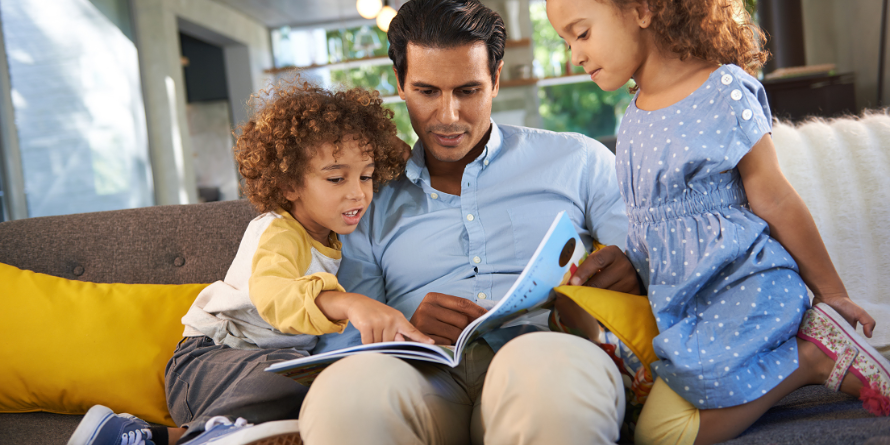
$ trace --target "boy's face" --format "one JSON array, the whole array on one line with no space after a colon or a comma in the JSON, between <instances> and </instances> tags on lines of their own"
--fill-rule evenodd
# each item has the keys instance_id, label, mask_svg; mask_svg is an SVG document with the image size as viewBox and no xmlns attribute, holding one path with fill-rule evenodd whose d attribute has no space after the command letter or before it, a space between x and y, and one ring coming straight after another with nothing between
<instances>
[{"instance_id":1,"label":"boy's face","mask_svg":"<svg viewBox=\"0 0 890 445\"><path fill-rule=\"evenodd\" d=\"M311 159L309 168L305 175L302 187L291 190L285 190L285 198L292 202L291 214L300 222L312 237L325 245L329 245L330 231L343 235L353 232L368 206L373 196L372 176L374 171L374 162L368 155L363 153L358 143L353 137L345 136L341 142L338 157L334 160L332 144L326 143L317 149L317 154Z\"/></svg>"}]
</instances>

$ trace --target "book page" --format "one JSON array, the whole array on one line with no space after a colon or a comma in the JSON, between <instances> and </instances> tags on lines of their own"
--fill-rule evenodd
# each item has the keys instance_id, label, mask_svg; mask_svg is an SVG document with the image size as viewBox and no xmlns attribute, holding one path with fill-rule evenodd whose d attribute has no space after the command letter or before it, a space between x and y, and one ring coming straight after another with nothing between
<instances>
[{"instance_id":1,"label":"book page","mask_svg":"<svg viewBox=\"0 0 890 445\"><path fill-rule=\"evenodd\" d=\"M555 298L552 289L567 282L580 263L588 254L570 219L564 212L560 212L557 216L526 267L506 295L486 314L476 320L464 330L456 345L458 355L464 346L480 336L534 310L545 306Z\"/></svg>"}]
</instances>

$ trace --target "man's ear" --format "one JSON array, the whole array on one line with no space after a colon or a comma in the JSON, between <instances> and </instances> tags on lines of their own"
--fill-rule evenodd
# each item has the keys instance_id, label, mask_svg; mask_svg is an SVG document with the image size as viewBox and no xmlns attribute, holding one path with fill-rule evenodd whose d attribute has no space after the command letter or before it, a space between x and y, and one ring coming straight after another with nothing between
<instances>
[{"instance_id":1,"label":"man's ear","mask_svg":"<svg viewBox=\"0 0 890 445\"><path fill-rule=\"evenodd\" d=\"M403 100L405 100L405 94L399 77L399 73L394 65L392 68L395 75L397 85L397 90L399 97Z\"/></svg>"},{"instance_id":2,"label":"man's ear","mask_svg":"<svg viewBox=\"0 0 890 445\"><path fill-rule=\"evenodd\" d=\"M493 87L492 93L492 97L496 97L499 91L500 77L504 66L504 62L505 61L501 60L496 70Z\"/></svg>"}]
</instances>

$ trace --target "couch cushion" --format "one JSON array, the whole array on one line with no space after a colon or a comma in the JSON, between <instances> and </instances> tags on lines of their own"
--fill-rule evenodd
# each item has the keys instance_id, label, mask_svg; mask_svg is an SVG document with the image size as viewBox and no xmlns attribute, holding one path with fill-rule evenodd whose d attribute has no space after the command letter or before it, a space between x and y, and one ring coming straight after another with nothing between
<instances>
[{"instance_id":1,"label":"couch cushion","mask_svg":"<svg viewBox=\"0 0 890 445\"><path fill-rule=\"evenodd\" d=\"M129 412L148 421L173 426L166 404L164 385L164 369L182 335L181 318L206 284L171 285L137 284L101 284L69 280L19 269L0 263L0 308L0 338L6 339L0 345L0 413L44 411L67 414L82 414L94 404L106 405L117 412Z\"/></svg>"},{"instance_id":2,"label":"couch cushion","mask_svg":"<svg viewBox=\"0 0 890 445\"><path fill-rule=\"evenodd\" d=\"M223 279L236 253L241 238L248 224L257 214L247 200L185 205L172 205L102 212L33 218L0 223L0 262L21 268L64 278L103 283L149 283L164 284L207 283Z\"/></svg>"}]
</instances>

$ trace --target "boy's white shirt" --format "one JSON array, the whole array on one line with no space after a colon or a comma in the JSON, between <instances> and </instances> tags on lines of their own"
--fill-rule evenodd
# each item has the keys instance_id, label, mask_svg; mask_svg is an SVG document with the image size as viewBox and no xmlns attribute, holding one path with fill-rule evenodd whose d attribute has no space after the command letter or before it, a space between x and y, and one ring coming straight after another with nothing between
<instances>
[{"instance_id":1,"label":"boy's white shirt","mask_svg":"<svg viewBox=\"0 0 890 445\"><path fill-rule=\"evenodd\" d=\"M224 279L211 284L200 293L183 319L185 337L204 336L212 338L216 344L242 349L294 348L304 353L312 349L320 333L341 332L347 322L329 322L314 304L314 299L321 290L342 290L335 277L340 265L339 245L327 248L311 238L302 226L288 213L280 209L260 215L250 222L241 241L238 251ZM277 295L250 295L251 277L256 273L268 280L257 286L264 291L271 289ZM256 302L266 311L267 318L261 316ZM308 267L299 265L308 262ZM308 249L310 256L304 256Z\"/></svg>"}]
</instances>

